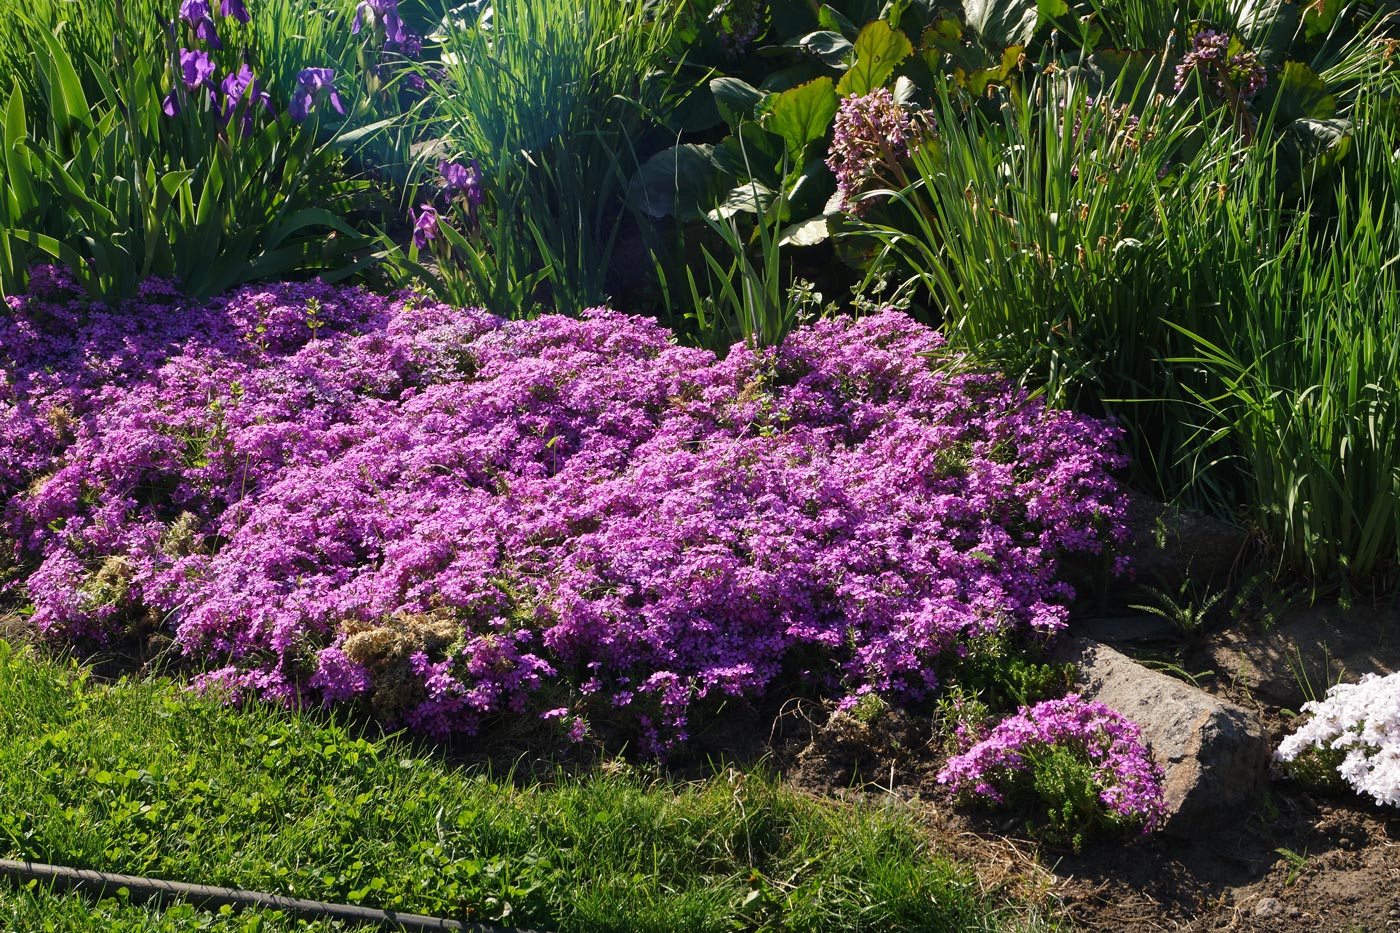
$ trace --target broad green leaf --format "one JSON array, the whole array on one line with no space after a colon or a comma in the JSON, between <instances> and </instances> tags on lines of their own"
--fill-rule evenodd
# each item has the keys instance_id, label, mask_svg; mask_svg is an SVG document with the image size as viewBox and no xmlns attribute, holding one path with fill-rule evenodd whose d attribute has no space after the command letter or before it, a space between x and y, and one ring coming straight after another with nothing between
<instances>
[{"instance_id":1,"label":"broad green leaf","mask_svg":"<svg viewBox=\"0 0 1400 933\"><path fill-rule=\"evenodd\" d=\"M1038 25L1040 16L1036 0L964 0L964 21L981 39L983 44L994 51L1012 46L1025 46L1033 36Z\"/></svg>"},{"instance_id":2,"label":"broad green leaf","mask_svg":"<svg viewBox=\"0 0 1400 933\"><path fill-rule=\"evenodd\" d=\"M818 14L818 22L824 29L838 33L848 40L853 39L858 33L858 29L849 18L828 4L823 4L820 8Z\"/></svg>"},{"instance_id":3,"label":"broad green leaf","mask_svg":"<svg viewBox=\"0 0 1400 933\"><path fill-rule=\"evenodd\" d=\"M843 68L847 66L849 56L854 47L852 42L838 32L824 30L809 33L797 41L796 46L813 54L824 64L831 67Z\"/></svg>"},{"instance_id":4,"label":"broad green leaf","mask_svg":"<svg viewBox=\"0 0 1400 933\"><path fill-rule=\"evenodd\" d=\"M1344 5L1344 0L1315 0L1305 7L1302 20L1305 37L1310 42L1317 42L1330 34Z\"/></svg>"},{"instance_id":5,"label":"broad green leaf","mask_svg":"<svg viewBox=\"0 0 1400 933\"><path fill-rule=\"evenodd\" d=\"M738 78L724 76L712 80L709 85L716 104L725 122L735 129L741 120L753 117L759 105L767 95Z\"/></svg>"},{"instance_id":6,"label":"broad green leaf","mask_svg":"<svg viewBox=\"0 0 1400 933\"><path fill-rule=\"evenodd\" d=\"M1121 91L1139 91L1146 93L1154 89L1166 93L1170 91L1173 78L1171 70L1162 68L1160 52L1145 50L1140 51L1105 48L1098 48L1083 60L1082 73L1088 76L1088 87L1091 95L1097 95L1104 88L1117 88Z\"/></svg>"},{"instance_id":7,"label":"broad green leaf","mask_svg":"<svg viewBox=\"0 0 1400 933\"><path fill-rule=\"evenodd\" d=\"M881 19L868 24L862 29L855 42L855 62L842 78L836 88L838 96L863 95L876 88L883 86L899 64L913 52L912 44L904 33L893 28Z\"/></svg>"},{"instance_id":8,"label":"broad green leaf","mask_svg":"<svg viewBox=\"0 0 1400 933\"><path fill-rule=\"evenodd\" d=\"M739 179L754 176L775 189L781 185L781 167L785 157L786 141L780 136L756 122L744 122L736 135L727 138L714 148L713 163L719 170Z\"/></svg>"},{"instance_id":9,"label":"broad green leaf","mask_svg":"<svg viewBox=\"0 0 1400 933\"><path fill-rule=\"evenodd\" d=\"M982 95L988 86L1003 82L1017 66L1024 50L1021 46L1010 46L1005 49L1000 63L993 66L965 71L961 68L955 68L954 73L955 81L976 97Z\"/></svg>"},{"instance_id":10,"label":"broad green leaf","mask_svg":"<svg viewBox=\"0 0 1400 933\"><path fill-rule=\"evenodd\" d=\"M709 212L709 217L716 220L726 220L740 213L766 213L777 197L777 192L758 181L749 180L730 190L713 210Z\"/></svg>"},{"instance_id":11,"label":"broad green leaf","mask_svg":"<svg viewBox=\"0 0 1400 933\"><path fill-rule=\"evenodd\" d=\"M935 49L950 54L956 53L961 47L963 32L962 23L954 16L943 16L926 28L921 36L921 50Z\"/></svg>"},{"instance_id":12,"label":"broad green leaf","mask_svg":"<svg viewBox=\"0 0 1400 933\"><path fill-rule=\"evenodd\" d=\"M830 212L824 206L835 189L835 177L823 159L811 159L790 179L785 195L785 205L788 209L789 216L807 217Z\"/></svg>"},{"instance_id":13,"label":"broad green leaf","mask_svg":"<svg viewBox=\"0 0 1400 933\"><path fill-rule=\"evenodd\" d=\"M1294 35L1298 32L1303 12L1303 4L1298 0L1238 0L1236 11L1237 34L1247 47L1256 52L1267 66L1277 66L1286 56Z\"/></svg>"},{"instance_id":14,"label":"broad green leaf","mask_svg":"<svg viewBox=\"0 0 1400 933\"><path fill-rule=\"evenodd\" d=\"M1278 112L1275 117L1279 124L1305 118L1316 120L1328 120L1337 114L1337 102L1335 96L1330 93L1323 79L1306 64L1295 61L1287 61L1274 84L1274 94L1277 100Z\"/></svg>"},{"instance_id":15,"label":"broad green leaf","mask_svg":"<svg viewBox=\"0 0 1400 933\"><path fill-rule=\"evenodd\" d=\"M681 220L696 220L720 192L720 172L714 161L715 146L711 145L684 144L660 152L644 163L629 185L627 200L631 207L654 219L674 216Z\"/></svg>"},{"instance_id":16,"label":"broad green leaf","mask_svg":"<svg viewBox=\"0 0 1400 933\"><path fill-rule=\"evenodd\" d=\"M825 214L789 225L778 232L779 244L783 246L808 246L815 245L824 241L830 236Z\"/></svg>"},{"instance_id":17,"label":"broad green leaf","mask_svg":"<svg viewBox=\"0 0 1400 933\"><path fill-rule=\"evenodd\" d=\"M1321 175L1331 170L1350 150L1354 129L1350 121L1337 119L1319 120L1304 118L1294 121L1285 128L1279 148L1280 166L1287 174L1284 179L1292 189L1302 182L1312 183Z\"/></svg>"},{"instance_id":18,"label":"broad green leaf","mask_svg":"<svg viewBox=\"0 0 1400 933\"><path fill-rule=\"evenodd\" d=\"M784 137L788 159L794 165L801 165L807 145L824 137L838 108L837 94L830 77L822 77L774 96L766 121L766 127Z\"/></svg>"}]
</instances>

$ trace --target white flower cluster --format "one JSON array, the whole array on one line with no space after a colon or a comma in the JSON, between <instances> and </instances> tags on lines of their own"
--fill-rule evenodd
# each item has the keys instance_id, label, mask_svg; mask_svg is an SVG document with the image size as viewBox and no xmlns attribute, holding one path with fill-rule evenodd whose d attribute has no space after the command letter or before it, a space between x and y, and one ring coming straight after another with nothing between
<instances>
[{"instance_id":1,"label":"white flower cluster","mask_svg":"<svg viewBox=\"0 0 1400 933\"><path fill-rule=\"evenodd\" d=\"M1345 750L1345 757L1337 771L1357 791L1372 796L1380 803L1400 807L1400 671L1384 677L1369 673L1354 684L1339 684L1330 689L1324 699L1303 704L1302 711L1313 717L1294 734L1284 739L1276 753L1276 759L1291 762L1308 748Z\"/></svg>"}]
</instances>

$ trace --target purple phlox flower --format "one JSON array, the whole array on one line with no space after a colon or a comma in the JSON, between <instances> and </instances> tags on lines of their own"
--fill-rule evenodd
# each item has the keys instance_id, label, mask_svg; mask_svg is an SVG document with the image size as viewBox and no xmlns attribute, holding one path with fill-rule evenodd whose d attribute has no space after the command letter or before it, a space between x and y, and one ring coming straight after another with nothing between
<instances>
[{"instance_id":1,"label":"purple phlox flower","mask_svg":"<svg viewBox=\"0 0 1400 933\"><path fill-rule=\"evenodd\" d=\"M307 68L298 73L297 86L287 110L295 121L300 122L306 119L313 105L318 99L327 98L339 114L344 114L345 110L333 84L335 71L328 68Z\"/></svg>"},{"instance_id":2,"label":"purple phlox flower","mask_svg":"<svg viewBox=\"0 0 1400 933\"><path fill-rule=\"evenodd\" d=\"M413 243L417 248L422 249L431 241L437 238L440 218L436 209L431 204L421 204L419 212L410 212L414 223Z\"/></svg>"},{"instance_id":3,"label":"purple phlox flower","mask_svg":"<svg viewBox=\"0 0 1400 933\"><path fill-rule=\"evenodd\" d=\"M996 726L987 737L962 754L951 757L935 779L957 792L1004 804L1010 787L1027 774L1038 751L1054 745L1072 749L1091 767L1101 802L1113 813L1142 827L1144 834L1157 828L1166 814L1162 773L1142 739L1139 725L1101 703L1085 701L1077 693L1061 698L1022 708Z\"/></svg>"},{"instance_id":4,"label":"purple phlox flower","mask_svg":"<svg viewBox=\"0 0 1400 933\"><path fill-rule=\"evenodd\" d=\"M245 62L236 74L229 74L222 82L223 101L221 111L221 121L226 126L233 114L241 104L246 103L242 120L242 127L245 133L252 128L254 107L259 103L271 114L275 113L271 101L270 95L262 86Z\"/></svg>"},{"instance_id":5,"label":"purple phlox flower","mask_svg":"<svg viewBox=\"0 0 1400 933\"><path fill-rule=\"evenodd\" d=\"M398 0L361 0L357 7L356 14L352 24L352 34L357 34L368 20L371 25L378 23L383 24L386 42L396 45L404 45L408 35L401 21L398 11Z\"/></svg>"},{"instance_id":6,"label":"purple phlox flower","mask_svg":"<svg viewBox=\"0 0 1400 933\"><path fill-rule=\"evenodd\" d=\"M243 0L221 0L221 14L224 16L231 16L242 23L248 23L250 19Z\"/></svg>"},{"instance_id":7,"label":"purple phlox flower","mask_svg":"<svg viewBox=\"0 0 1400 933\"><path fill-rule=\"evenodd\" d=\"M216 32L208 0L182 0L179 12L181 18L193 28L197 38L207 42L215 49L223 48Z\"/></svg>"}]
</instances>

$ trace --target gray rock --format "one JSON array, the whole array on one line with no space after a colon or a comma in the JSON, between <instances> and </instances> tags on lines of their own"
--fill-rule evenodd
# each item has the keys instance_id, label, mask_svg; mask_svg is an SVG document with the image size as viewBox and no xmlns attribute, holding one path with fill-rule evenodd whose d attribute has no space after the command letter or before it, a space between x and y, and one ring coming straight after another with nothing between
<instances>
[{"instance_id":1,"label":"gray rock","mask_svg":"<svg viewBox=\"0 0 1400 933\"><path fill-rule=\"evenodd\" d=\"M1400 669L1400 612L1394 607L1355 606L1347 611L1332 603L1293 610L1284 614L1275 625L1263 631L1241 628L1224 631L1206 647L1209 666L1249 693L1256 701L1296 711L1307 699L1320 698L1330 686L1342 681L1353 682L1366 673L1388 674Z\"/></svg>"},{"instance_id":2,"label":"gray rock","mask_svg":"<svg viewBox=\"0 0 1400 933\"><path fill-rule=\"evenodd\" d=\"M1253 912L1256 917L1263 918L1271 918L1281 916L1285 911L1285 906L1283 902L1277 898L1265 897L1256 902Z\"/></svg>"},{"instance_id":3,"label":"gray rock","mask_svg":"<svg viewBox=\"0 0 1400 933\"><path fill-rule=\"evenodd\" d=\"M1111 616L1076 618L1070 621L1070 632L1097 641L1116 644L1167 641L1180 636L1180 631L1170 619L1157 615L1134 615L1130 616Z\"/></svg>"},{"instance_id":4,"label":"gray rock","mask_svg":"<svg viewBox=\"0 0 1400 933\"><path fill-rule=\"evenodd\" d=\"M1264 727L1253 713L1206 693L1182 681L1148 669L1110 647L1081 637L1064 641L1055 651L1057 661L1072 661L1077 667L1076 689L1087 699L1101 702L1139 724L1157 762L1164 770L1167 813L1163 831L1176 835L1189 835L1234 820L1251 807L1265 786L1271 750Z\"/></svg>"},{"instance_id":5,"label":"gray rock","mask_svg":"<svg viewBox=\"0 0 1400 933\"><path fill-rule=\"evenodd\" d=\"M1142 494L1131 491L1128 495L1128 522L1132 536L1132 549L1135 577L1139 583L1174 592L1189 580L1197 586L1223 585L1244 558L1248 542L1248 533L1238 526L1189 509L1164 505Z\"/></svg>"}]
</instances>

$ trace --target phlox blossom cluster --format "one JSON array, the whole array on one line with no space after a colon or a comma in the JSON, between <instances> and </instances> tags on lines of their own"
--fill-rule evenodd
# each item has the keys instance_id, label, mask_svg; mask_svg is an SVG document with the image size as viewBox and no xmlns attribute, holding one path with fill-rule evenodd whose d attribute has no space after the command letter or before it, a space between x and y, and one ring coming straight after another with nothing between
<instances>
[{"instance_id":1,"label":"phlox blossom cluster","mask_svg":"<svg viewBox=\"0 0 1400 933\"><path fill-rule=\"evenodd\" d=\"M1158 826L1164 814L1162 773L1143 744L1138 725L1102 703L1084 701L1077 693L1024 708L999 723L988 736L963 754L950 758L936 779L956 793L980 797L997 804L1004 803L1018 779L1028 777L1036 751L1052 746L1066 747L1083 756L1093 770L1093 779L1100 800L1110 811L1132 823L1140 823L1145 834Z\"/></svg>"},{"instance_id":2,"label":"phlox blossom cluster","mask_svg":"<svg viewBox=\"0 0 1400 933\"><path fill-rule=\"evenodd\" d=\"M1352 684L1341 683L1333 686L1322 700L1305 703L1301 711L1312 716L1298 731L1282 740L1275 757L1282 761L1292 761L1311 748L1345 751L1337 772L1357 791L1372 797L1379 803L1400 808L1400 672L1383 676L1370 672Z\"/></svg>"},{"instance_id":3,"label":"phlox blossom cluster","mask_svg":"<svg viewBox=\"0 0 1400 933\"><path fill-rule=\"evenodd\" d=\"M939 334L894 311L800 328L777 350L732 349L725 358L679 346L656 322L607 310L519 323L419 300L310 283L251 286L205 304L188 301L157 281L120 309L88 304L59 271L40 268L0 322L0 482L35 626L56 638L99 640L166 626L186 653L212 667L202 682L283 702L367 702L387 718L430 734L467 733L513 716L619 721L654 749L682 739L693 708L760 694L778 678L802 678L843 698L873 691L913 699L938 688L936 673L978 637L1011 631L1049 635L1063 628L1070 588L1056 579L1057 558L1125 539L1113 427L1046 408L1000 380L948 366Z\"/></svg>"}]
</instances>

